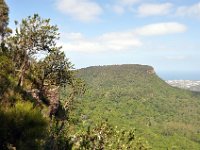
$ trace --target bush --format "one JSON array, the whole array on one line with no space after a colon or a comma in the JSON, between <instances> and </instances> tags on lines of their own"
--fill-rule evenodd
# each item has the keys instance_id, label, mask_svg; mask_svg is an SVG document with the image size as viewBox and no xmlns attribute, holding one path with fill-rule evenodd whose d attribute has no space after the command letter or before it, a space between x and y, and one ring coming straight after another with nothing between
<instances>
[{"instance_id":1,"label":"bush","mask_svg":"<svg viewBox=\"0 0 200 150\"><path fill-rule=\"evenodd\" d=\"M16 149L25 150L30 149L34 150L39 149L43 144L42 145L44 137L45 139L47 126L47 121L42 115L40 111L36 108L34 108L32 104L27 102L17 102L15 106L7 108L0 108L0 148L1 150L8 149L8 147L15 147Z\"/></svg>"},{"instance_id":2,"label":"bush","mask_svg":"<svg viewBox=\"0 0 200 150\"><path fill-rule=\"evenodd\" d=\"M114 128L106 123L101 123L103 124L98 125L92 129L89 127L88 127L87 131L83 131L72 138L73 148L73 149L77 150L81 149L86 150L86 149L93 150L118 150L129 150L127 149L134 150L146 150L150 149L148 143L141 139L135 136L135 130L124 130L116 128Z\"/></svg>"}]
</instances>

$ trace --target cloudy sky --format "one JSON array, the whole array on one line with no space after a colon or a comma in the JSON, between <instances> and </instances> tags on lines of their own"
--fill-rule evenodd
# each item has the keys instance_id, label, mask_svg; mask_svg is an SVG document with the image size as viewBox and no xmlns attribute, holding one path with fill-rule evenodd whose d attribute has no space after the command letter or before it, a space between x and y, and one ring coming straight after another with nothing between
<instances>
[{"instance_id":1,"label":"cloudy sky","mask_svg":"<svg viewBox=\"0 0 200 150\"><path fill-rule=\"evenodd\" d=\"M68 58L75 64L75 68L79 68L97 65L122 64L147 64L153 66L158 74L165 79L200 79L200 0L6 0L6 1L10 8L10 26L14 28L13 20L19 20L35 13L37 13L44 18L51 18L52 24L57 24L60 30L61 38L59 42L62 46Z\"/></svg>"}]
</instances>

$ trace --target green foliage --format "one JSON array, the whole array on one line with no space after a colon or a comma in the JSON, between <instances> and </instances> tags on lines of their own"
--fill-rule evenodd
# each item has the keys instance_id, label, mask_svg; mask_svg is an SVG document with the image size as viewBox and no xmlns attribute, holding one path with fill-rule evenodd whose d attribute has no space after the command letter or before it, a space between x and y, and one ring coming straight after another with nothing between
<instances>
[{"instance_id":1,"label":"green foliage","mask_svg":"<svg viewBox=\"0 0 200 150\"><path fill-rule=\"evenodd\" d=\"M73 144L73 149L76 150L102 150L106 149L107 150L129 150L127 149L134 150L145 150L150 149L149 145L145 142L139 138L136 138L134 130L124 130L116 128L114 128L106 123L101 123L103 124L97 125L93 128L88 127L87 130L83 130L72 138Z\"/></svg>"},{"instance_id":2,"label":"green foliage","mask_svg":"<svg viewBox=\"0 0 200 150\"><path fill-rule=\"evenodd\" d=\"M91 67L86 69L82 69L78 72L78 76L84 79L87 85L87 90L85 90L85 84L73 74L72 65L61 50L61 47L56 46L59 35L57 26L50 25L50 19L43 19L38 15L30 16L19 23L16 20L16 29L14 34L10 35L7 27L8 23L8 8L4 0L0 0L0 34L1 38L0 57L0 142L0 149L17 149L24 150L31 149L35 150L40 149L63 150L72 149L94 149L98 150L109 149L127 149L144 150L149 149L149 145L141 137L148 139L151 145L157 149L173 149L177 148L182 149L194 149L199 148L200 143L199 128L200 121L199 112L200 108L199 95L182 90L170 87L156 76L152 67L137 65L130 65L99 67ZM112 125L104 124L95 127L96 122L103 120L107 120ZM88 123L90 127L85 130L80 128L83 121ZM74 101L75 96L85 94L83 97L79 97L77 102ZM139 130L130 130L135 127ZM120 128L112 128L117 125ZM187 144L181 143L183 140Z\"/></svg>"},{"instance_id":3,"label":"green foliage","mask_svg":"<svg viewBox=\"0 0 200 150\"><path fill-rule=\"evenodd\" d=\"M115 65L111 66L93 67L77 70L78 77L84 79L86 83L86 91L84 96L77 101L74 107L76 108L72 113L72 122L76 125L77 129L81 126L82 121L89 122L90 125L95 125L95 123L104 120L108 120L109 123L128 130L135 126L136 130L136 134L146 139L153 148L154 149L171 149L174 145L178 149L198 149L200 146L199 140L200 130L199 126L200 122L200 98L198 94L188 91L172 87L167 84L159 78L154 72L152 67L139 65Z\"/></svg>"},{"instance_id":4,"label":"green foliage","mask_svg":"<svg viewBox=\"0 0 200 150\"><path fill-rule=\"evenodd\" d=\"M54 118L53 118L50 123L48 134L48 136L45 143L45 150L68 150L72 149L72 144L71 139L69 135L69 131L68 130L69 126L68 122L64 121L59 121Z\"/></svg>"},{"instance_id":5,"label":"green foliage","mask_svg":"<svg viewBox=\"0 0 200 150\"><path fill-rule=\"evenodd\" d=\"M15 35L10 37L8 43L10 44L9 46L14 50L19 50L17 51L16 51L16 55L24 55L28 55L29 57L34 55L41 51L46 52L48 52L53 51L56 45L56 40L59 39L59 35L57 26L51 25L50 24L50 19L43 19L37 14L32 15L34 16L30 16L25 19L24 18L18 26L18 22L16 22L17 28L16 26Z\"/></svg>"},{"instance_id":6,"label":"green foliage","mask_svg":"<svg viewBox=\"0 0 200 150\"><path fill-rule=\"evenodd\" d=\"M14 66L10 58L7 56L0 53L0 84L0 103L14 103L12 102L16 100L14 100L17 96L17 93L14 97L14 90L16 86L16 82L13 69L14 67ZM17 97L20 98L18 100L21 98Z\"/></svg>"},{"instance_id":7,"label":"green foliage","mask_svg":"<svg viewBox=\"0 0 200 150\"><path fill-rule=\"evenodd\" d=\"M7 5L4 0L0 0L0 37L1 37L0 41L3 40L4 37L6 33L8 23L9 19L8 15L9 11L9 9Z\"/></svg>"},{"instance_id":8,"label":"green foliage","mask_svg":"<svg viewBox=\"0 0 200 150\"><path fill-rule=\"evenodd\" d=\"M41 147L43 143L43 139L45 138L47 131L48 124L47 123L47 119L44 118L38 109L33 107L33 104L29 103L17 102L15 106L3 108L1 106L0 111L0 141L0 149L8 149L9 146L15 147L18 149L22 150L33 149L38 150L36 149L42 148Z\"/></svg>"},{"instance_id":9,"label":"green foliage","mask_svg":"<svg viewBox=\"0 0 200 150\"><path fill-rule=\"evenodd\" d=\"M50 150L48 149L57 150L109 150L113 150L117 149L124 150L130 149L131 150L146 150L151 149L149 145L145 140L140 138L135 135L135 130L130 130L120 129L116 127L115 128L107 123L102 123L94 127L88 126L83 125L81 129L75 133L70 132L69 129L73 127L66 122L59 122L54 119L53 119L50 125L48 136L48 137L45 144L45 149Z\"/></svg>"},{"instance_id":10,"label":"green foliage","mask_svg":"<svg viewBox=\"0 0 200 150\"><path fill-rule=\"evenodd\" d=\"M57 26L54 26L50 25L50 19L43 19L39 17L36 13L33 17L29 16L28 18L22 20L22 21L16 29L14 35L9 37L6 42L11 53L13 61L15 65L15 71L18 72L18 83L19 87L24 85L25 76L30 68L30 64L34 59L35 55L38 55L42 53L40 52L49 53L55 51L59 51L59 49L61 49L56 47L56 41L59 37L57 36L59 35Z\"/></svg>"},{"instance_id":11,"label":"green foliage","mask_svg":"<svg viewBox=\"0 0 200 150\"><path fill-rule=\"evenodd\" d=\"M10 59L5 56L1 55L0 56L0 61L1 59L0 66L0 84L1 82L0 87L0 100L1 100L3 95L11 85L11 79L10 81L11 76L10 74L12 71L12 63L10 63Z\"/></svg>"},{"instance_id":12,"label":"green foliage","mask_svg":"<svg viewBox=\"0 0 200 150\"><path fill-rule=\"evenodd\" d=\"M15 147L18 149L41 149L44 144L54 145L50 149L61 149L67 146L64 144L69 142L64 140L62 135L68 136L64 133L67 127L66 127L61 124L67 122L67 98L61 102L59 95L60 87L68 86L71 88L70 101L72 101L77 92L76 88L78 84L73 75L71 70L72 66L61 49L61 47L56 47L56 41L59 35L57 26L50 25L50 19L43 19L38 16L40 15L35 15L22 20L20 24L16 23L17 27L14 34L5 39L6 46L5 45L1 46L0 56L1 60L0 65L0 98L2 106L0 118L2 123L1 129L2 133L0 138L2 145L2 149L5 149ZM45 52L42 59L38 60L36 55L41 55L41 52ZM46 135L48 127L48 123L50 124L48 138ZM61 128L56 133L54 129L56 129ZM55 117L56 123L51 119ZM47 116L50 116L49 120L46 120ZM32 103L23 103L27 101Z\"/></svg>"},{"instance_id":13,"label":"green foliage","mask_svg":"<svg viewBox=\"0 0 200 150\"><path fill-rule=\"evenodd\" d=\"M40 82L47 85L62 86L66 86L64 85L68 84L70 85L73 79L72 78L72 73L70 69L72 68L72 65L65 56L64 52L58 50L53 52L52 52L43 60L41 60L35 64L33 66L32 70L36 72L35 73L34 75L38 78L38 82Z\"/></svg>"},{"instance_id":14,"label":"green foliage","mask_svg":"<svg viewBox=\"0 0 200 150\"><path fill-rule=\"evenodd\" d=\"M51 105L50 109L51 115L55 115L58 108L65 108L62 106L60 106L59 93L59 88L67 85L74 89L74 77L71 70L72 69L72 65L68 60L65 55L61 50L61 47L56 47L56 42L59 38L59 35L57 26L50 25L50 19L42 19L39 15L35 14L34 16L23 19L21 23L16 23L17 27L14 34L6 39L6 46L7 51L1 53L2 58L5 58L0 65L2 70L1 77L2 83L5 82L9 83L11 82L13 87L8 91L12 91L14 95L19 94L24 99L31 101L40 105ZM1 99L4 98L4 102L6 100L3 96L6 90L9 90L6 86L11 87L10 84L5 84L7 85L2 87ZM8 70L5 66L6 63L11 64ZM7 78L11 76L13 80L12 82ZM38 59L38 54L44 58ZM73 93L71 97L75 97Z\"/></svg>"}]
</instances>

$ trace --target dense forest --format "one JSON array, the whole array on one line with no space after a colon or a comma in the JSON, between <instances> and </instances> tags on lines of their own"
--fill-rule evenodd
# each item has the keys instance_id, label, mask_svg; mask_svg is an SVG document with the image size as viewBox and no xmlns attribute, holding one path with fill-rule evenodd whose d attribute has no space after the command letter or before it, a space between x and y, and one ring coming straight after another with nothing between
<instances>
[{"instance_id":1,"label":"dense forest","mask_svg":"<svg viewBox=\"0 0 200 150\"><path fill-rule=\"evenodd\" d=\"M125 65L95 66L78 70L77 75L86 81L86 93L75 102L74 116L73 120L76 125L78 131L83 121L86 124L94 124L103 120L107 120L107 122L120 128L129 129L134 127L136 135L148 141L152 148L153 149L192 149L196 150L200 148L200 94L197 92L192 92L185 90L176 88L169 85L157 76L153 68L145 65Z\"/></svg>"},{"instance_id":2,"label":"dense forest","mask_svg":"<svg viewBox=\"0 0 200 150\"><path fill-rule=\"evenodd\" d=\"M21 21L15 21L16 29L9 29L9 8L4 0L0 0L0 150L40 150L44 149L53 150L84 149L94 149L98 150L107 149L149 149L151 148L147 142L135 134L135 130L130 128L126 129L117 128L106 121L102 121L95 125L90 125L86 124L80 125L78 131L74 122L74 117L73 112L76 108L75 102L85 93L85 83L75 75L75 71L73 71L73 66L66 57L61 47L56 46L59 38L58 27L50 24L50 19L43 19L37 14L29 16Z\"/></svg>"}]
</instances>

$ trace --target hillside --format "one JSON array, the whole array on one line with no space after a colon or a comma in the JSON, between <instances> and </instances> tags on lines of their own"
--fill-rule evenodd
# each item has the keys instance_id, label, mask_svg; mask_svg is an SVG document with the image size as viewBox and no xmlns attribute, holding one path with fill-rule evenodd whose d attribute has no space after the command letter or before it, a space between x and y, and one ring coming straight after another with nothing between
<instances>
[{"instance_id":1,"label":"hillside","mask_svg":"<svg viewBox=\"0 0 200 150\"><path fill-rule=\"evenodd\" d=\"M109 66L95 66L81 69L77 71L78 76L86 81L86 91L84 96L79 99L75 105L73 122L79 127L83 121L91 125L104 120L108 120L108 122L121 128L136 128L136 132L142 137L146 139L149 142L153 149L200 149L200 97L197 93L193 93L189 91L176 88L169 85L158 77L152 67L144 65L111 65ZM80 119L74 119L78 117Z\"/></svg>"}]
</instances>

